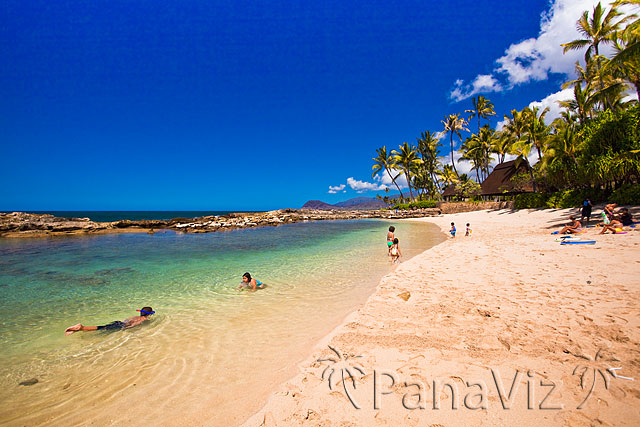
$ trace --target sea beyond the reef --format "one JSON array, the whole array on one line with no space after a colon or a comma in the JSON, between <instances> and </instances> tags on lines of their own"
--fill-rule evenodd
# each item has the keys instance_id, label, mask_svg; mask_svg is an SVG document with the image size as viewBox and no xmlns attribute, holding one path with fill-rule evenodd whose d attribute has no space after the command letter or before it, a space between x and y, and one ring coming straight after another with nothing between
<instances>
[{"instance_id":1,"label":"sea beyond the reef","mask_svg":"<svg viewBox=\"0 0 640 427\"><path fill-rule=\"evenodd\" d=\"M88 218L93 221L98 222L112 222L122 220L130 220L134 221L143 220L169 220L175 218L192 218L215 215L218 216L225 215L234 212L260 212L258 211L240 211L236 210L230 211L217 211L213 210L205 211L53 211L34 211L26 210L25 213L42 214L50 214L57 217L70 218ZM9 213L12 211L1 211L5 213Z\"/></svg>"}]
</instances>

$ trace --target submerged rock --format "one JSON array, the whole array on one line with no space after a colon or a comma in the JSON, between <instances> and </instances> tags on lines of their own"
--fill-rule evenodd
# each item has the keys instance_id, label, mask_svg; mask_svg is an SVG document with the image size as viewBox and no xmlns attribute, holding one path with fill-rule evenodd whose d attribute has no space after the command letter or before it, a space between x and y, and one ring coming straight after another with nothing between
<instances>
[{"instance_id":1,"label":"submerged rock","mask_svg":"<svg viewBox=\"0 0 640 427\"><path fill-rule=\"evenodd\" d=\"M33 379L30 379L20 382L19 385L24 386L30 386L35 384L39 382L40 381L36 378L31 378Z\"/></svg>"}]
</instances>

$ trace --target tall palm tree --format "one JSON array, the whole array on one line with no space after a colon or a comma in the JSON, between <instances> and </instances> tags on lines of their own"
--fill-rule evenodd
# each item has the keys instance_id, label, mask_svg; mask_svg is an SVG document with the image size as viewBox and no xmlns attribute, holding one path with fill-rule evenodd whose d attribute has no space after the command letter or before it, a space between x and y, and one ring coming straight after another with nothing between
<instances>
[{"instance_id":1,"label":"tall palm tree","mask_svg":"<svg viewBox=\"0 0 640 427\"><path fill-rule=\"evenodd\" d=\"M452 167L452 165L445 164L442 169L437 171L439 177L443 184L443 188L449 185L454 184L458 182L458 175Z\"/></svg>"},{"instance_id":2,"label":"tall palm tree","mask_svg":"<svg viewBox=\"0 0 640 427\"><path fill-rule=\"evenodd\" d=\"M611 71L616 72L627 81L635 88L639 100L640 98L640 51L635 55L628 55L624 52L631 46L640 42L640 31L636 32L632 31L630 24L624 32L616 33L614 38L615 42L615 48L616 54L605 66L605 71Z\"/></svg>"},{"instance_id":3,"label":"tall palm tree","mask_svg":"<svg viewBox=\"0 0 640 427\"><path fill-rule=\"evenodd\" d=\"M573 88L574 97L572 100L562 101L558 101L559 105L575 113L578 117L579 123L584 124L587 118L593 118L593 111L596 101L596 97L593 96L593 90L590 84L586 84L584 88L578 82Z\"/></svg>"},{"instance_id":4,"label":"tall palm tree","mask_svg":"<svg viewBox=\"0 0 640 427\"><path fill-rule=\"evenodd\" d=\"M450 134L451 161L453 170L457 175L457 171L455 167L454 157L454 153L453 136L455 133L461 140L461 136L460 132L463 130L467 131L469 130L465 127L468 123L464 118L460 118L460 113L456 114L451 114L445 117L445 119L441 121L444 126L444 132Z\"/></svg>"},{"instance_id":5,"label":"tall palm tree","mask_svg":"<svg viewBox=\"0 0 640 427\"><path fill-rule=\"evenodd\" d=\"M626 17L620 20L615 20L622 14L613 6L607 14L600 3L594 7L591 19L588 11L584 11L577 23L577 30L585 37L582 39L577 39L561 45L564 53L573 50L579 50L586 47L585 61L588 65L594 59L596 66L596 73L598 77L599 89L601 91L605 89L604 81L601 71L601 66L600 45L609 44L613 43L612 36L629 17ZM611 108L609 100L605 99L605 108Z\"/></svg>"},{"instance_id":6,"label":"tall palm tree","mask_svg":"<svg viewBox=\"0 0 640 427\"><path fill-rule=\"evenodd\" d=\"M549 133L549 129L544 122L544 117L549 110L548 106L538 114L540 108L536 107L532 107L527 117L527 135L528 139L536 149L538 153L538 160L542 161L542 153L546 139Z\"/></svg>"},{"instance_id":7,"label":"tall palm tree","mask_svg":"<svg viewBox=\"0 0 640 427\"><path fill-rule=\"evenodd\" d=\"M484 151L478 139L477 135L473 134L464 141L461 147L462 156L458 160L459 162L464 161L468 161L472 164L472 168L476 173L476 178L477 182L481 182L481 178L479 172L482 168L484 163ZM461 179L462 175L460 175Z\"/></svg>"},{"instance_id":8,"label":"tall palm tree","mask_svg":"<svg viewBox=\"0 0 640 427\"><path fill-rule=\"evenodd\" d=\"M533 170L529 162L528 157L533 147L533 145L531 141L527 139L519 139L512 145L510 154L516 155L515 164L516 168L519 168L520 164L524 163L526 166L529 172L534 192L536 192L536 185L533 173Z\"/></svg>"},{"instance_id":9,"label":"tall palm tree","mask_svg":"<svg viewBox=\"0 0 640 427\"><path fill-rule=\"evenodd\" d=\"M499 163L503 163L506 155L509 153L511 144L513 143L513 139L507 129L503 129L503 130L495 133L495 138L491 147L491 152L497 154Z\"/></svg>"},{"instance_id":10,"label":"tall palm tree","mask_svg":"<svg viewBox=\"0 0 640 427\"><path fill-rule=\"evenodd\" d=\"M423 161L423 166L435 186L437 187L437 180L436 171L439 166L439 158L438 160L439 149L442 145L435 133L425 131L421 133L420 138L417 138L417 149Z\"/></svg>"},{"instance_id":11,"label":"tall palm tree","mask_svg":"<svg viewBox=\"0 0 640 427\"><path fill-rule=\"evenodd\" d=\"M400 167L406 178L409 188L411 198L414 198L411 184L413 173L422 162L418 155L416 148L405 141L403 144L399 146L400 151L393 150L392 153L395 164Z\"/></svg>"},{"instance_id":12,"label":"tall palm tree","mask_svg":"<svg viewBox=\"0 0 640 427\"><path fill-rule=\"evenodd\" d=\"M480 118L483 118L488 121L490 116L495 116L496 114L494 107L491 101L483 96L479 96L472 99L473 109L469 110L465 110L465 112L470 113L469 121L476 116L477 120L478 134L480 133Z\"/></svg>"},{"instance_id":13,"label":"tall palm tree","mask_svg":"<svg viewBox=\"0 0 640 427\"><path fill-rule=\"evenodd\" d=\"M383 147L376 149L378 156L371 159L375 162L372 168L372 178L378 174L382 169L387 173L398 190L400 194L401 199L404 199L403 194L398 185L396 181L398 174L394 177L392 172L396 165L392 155L388 154L385 145Z\"/></svg>"}]
</instances>

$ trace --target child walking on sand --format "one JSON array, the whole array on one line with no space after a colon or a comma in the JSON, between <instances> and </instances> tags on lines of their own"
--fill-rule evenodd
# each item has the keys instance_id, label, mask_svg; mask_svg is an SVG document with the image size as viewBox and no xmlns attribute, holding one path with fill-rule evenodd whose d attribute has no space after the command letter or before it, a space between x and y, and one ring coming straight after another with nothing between
<instances>
[{"instance_id":1,"label":"child walking on sand","mask_svg":"<svg viewBox=\"0 0 640 427\"><path fill-rule=\"evenodd\" d=\"M450 233L452 238L455 238L456 230L454 222L451 222L451 226Z\"/></svg>"},{"instance_id":2,"label":"child walking on sand","mask_svg":"<svg viewBox=\"0 0 640 427\"><path fill-rule=\"evenodd\" d=\"M466 225L466 229L465 236L470 236L472 233L472 228L471 230L470 225L468 222Z\"/></svg>"},{"instance_id":3,"label":"child walking on sand","mask_svg":"<svg viewBox=\"0 0 640 427\"><path fill-rule=\"evenodd\" d=\"M401 256L402 256L401 252L399 248L399 242L398 238L394 238L393 242L390 248L389 249L389 256L390 256L393 263L397 263L400 257Z\"/></svg>"}]
</instances>

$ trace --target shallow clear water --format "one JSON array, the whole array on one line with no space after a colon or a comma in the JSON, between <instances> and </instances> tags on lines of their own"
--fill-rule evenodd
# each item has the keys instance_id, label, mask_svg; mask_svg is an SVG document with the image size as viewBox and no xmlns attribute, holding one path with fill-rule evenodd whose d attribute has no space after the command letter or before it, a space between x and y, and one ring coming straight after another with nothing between
<instances>
[{"instance_id":1,"label":"shallow clear water","mask_svg":"<svg viewBox=\"0 0 640 427\"><path fill-rule=\"evenodd\" d=\"M178 425L184 422L230 425L241 421L262 405L268 392L295 372L295 365L310 352L311 346L338 325L345 315L367 299L382 276L391 270L385 243L388 222L363 220L318 222L205 234L184 234L167 231L154 234L132 233L79 237L28 239L0 239L0 423L70 425L87 422L124 424L134 420L157 422L160 416L168 424ZM442 240L442 234L431 224L395 223L405 260ZM72 324L99 325L136 315L136 309L150 304L157 313L147 325L119 332L84 332L65 337L63 330ZM235 290L246 270L269 287L254 293ZM20 387L19 382L37 377L38 384Z\"/></svg>"}]
</instances>

